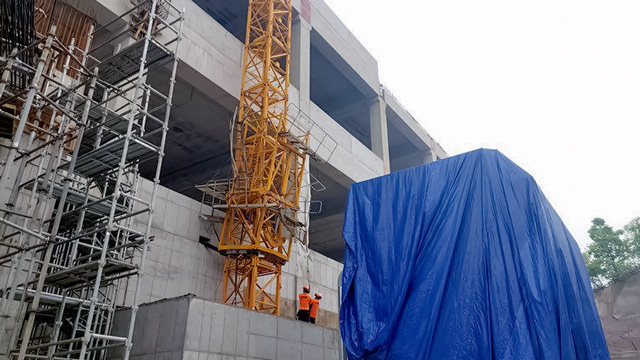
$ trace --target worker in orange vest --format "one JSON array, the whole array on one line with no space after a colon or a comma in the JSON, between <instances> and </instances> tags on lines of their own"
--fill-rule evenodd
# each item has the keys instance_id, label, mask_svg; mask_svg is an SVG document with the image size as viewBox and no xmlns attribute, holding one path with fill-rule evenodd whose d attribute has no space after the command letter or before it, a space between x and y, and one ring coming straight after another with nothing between
<instances>
[{"instance_id":1,"label":"worker in orange vest","mask_svg":"<svg viewBox=\"0 0 640 360\"><path fill-rule=\"evenodd\" d=\"M317 312L319 308L319 301L322 297L321 293L316 293L314 299L311 299L310 304L311 307L310 312L310 322L314 324L315 324Z\"/></svg>"},{"instance_id":2,"label":"worker in orange vest","mask_svg":"<svg viewBox=\"0 0 640 360\"><path fill-rule=\"evenodd\" d=\"M310 285L303 285L303 293L299 294L299 309L297 315L298 320L306 322L309 322L310 312L310 304L311 300L310 291Z\"/></svg>"}]
</instances>

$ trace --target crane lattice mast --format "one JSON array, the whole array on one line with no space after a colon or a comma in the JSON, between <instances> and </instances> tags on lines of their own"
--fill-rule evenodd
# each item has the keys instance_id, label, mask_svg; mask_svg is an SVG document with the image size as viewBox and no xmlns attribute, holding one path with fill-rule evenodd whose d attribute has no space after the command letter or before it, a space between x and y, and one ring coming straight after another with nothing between
<instances>
[{"instance_id":1,"label":"crane lattice mast","mask_svg":"<svg viewBox=\"0 0 640 360\"><path fill-rule=\"evenodd\" d=\"M233 159L234 177L227 197L224 220L220 236L219 251L226 256L223 279L223 302L255 310L280 315L281 267L288 261L297 224L296 215L299 208L300 189L304 173L306 157L305 147L309 134L296 137L291 134L287 119L291 33L292 8L290 0L251 0L249 4L243 62L242 88L238 118L235 125Z\"/></svg>"}]
</instances>

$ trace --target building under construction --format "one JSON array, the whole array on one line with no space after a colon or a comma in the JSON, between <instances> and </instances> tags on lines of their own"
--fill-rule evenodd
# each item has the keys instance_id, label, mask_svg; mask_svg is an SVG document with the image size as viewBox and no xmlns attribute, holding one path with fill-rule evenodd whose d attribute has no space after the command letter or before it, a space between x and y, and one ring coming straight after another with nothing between
<instances>
[{"instance_id":1,"label":"building under construction","mask_svg":"<svg viewBox=\"0 0 640 360\"><path fill-rule=\"evenodd\" d=\"M338 359L341 355L338 327L339 282L344 250L342 223L350 184L448 156L379 81L376 61L322 0L4 0L0 6L0 162L0 357L14 359L197 359L216 358L305 359ZM306 283L323 296L316 326L295 322L297 294Z\"/></svg>"}]
</instances>

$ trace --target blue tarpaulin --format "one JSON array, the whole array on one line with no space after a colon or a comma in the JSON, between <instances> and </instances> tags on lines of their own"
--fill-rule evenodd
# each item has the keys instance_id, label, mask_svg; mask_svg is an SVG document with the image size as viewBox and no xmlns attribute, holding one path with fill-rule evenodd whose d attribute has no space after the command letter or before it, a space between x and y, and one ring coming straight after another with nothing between
<instances>
[{"instance_id":1,"label":"blue tarpaulin","mask_svg":"<svg viewBox=\"0 0 640 360\"><path fill-rule=\"evenodd\" d=\"M340 327L345 347L350 359L542 359L565 360L610 359L593 296L587 271L577 244L532 177L498 151L482 149L351 185L342 233L346 242Z\"/></svg>"}]
</instances>

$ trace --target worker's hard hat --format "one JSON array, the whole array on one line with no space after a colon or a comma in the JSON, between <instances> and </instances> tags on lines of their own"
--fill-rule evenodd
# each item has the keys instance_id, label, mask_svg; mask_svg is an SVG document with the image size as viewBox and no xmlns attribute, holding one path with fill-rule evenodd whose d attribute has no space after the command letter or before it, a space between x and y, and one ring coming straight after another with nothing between
<instances>
[{"instance_id":1,"label":"worker's hard hat","mask_svg":"<svg viewBox=\"0 0 640 360\"><path fill-rule=\"evenodd\" d=\"M320 293L316 293L315 296L316 297L319 299L321 299L322 298L322 294Z\"/></svg>"},{"instance_id":2,"label":"worker's hard hat","mask_svg":"<svg viewBox=\"0 0 640 360\"><path fill-rule=\"evenodd\" d=\"M304 285L303 287L303 291L308 292L310 292L310 286L308 285Z\"/></svg>"}]
</instances>

